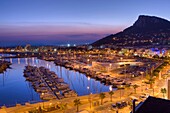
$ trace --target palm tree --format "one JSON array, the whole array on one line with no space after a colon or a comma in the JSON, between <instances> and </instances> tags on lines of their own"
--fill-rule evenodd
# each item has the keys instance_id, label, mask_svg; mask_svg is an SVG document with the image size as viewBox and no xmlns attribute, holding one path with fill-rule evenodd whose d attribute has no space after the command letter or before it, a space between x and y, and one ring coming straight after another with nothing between
<instances>
[{"instance_id":1,"label":"palm tree","mask_svg":"<svg viewBox=\"0 0 170 113\"><path fill-rule=\"evenodd\" d=\"M80 99L75 99L74 102L74 106L78 107L77 108L77 113L79 110L79 105L81 105Z\"/></svg>"},{"instance_id":2,"label":"palm tree","mask_svg":"<svg viewBox=\"0 0 170 113\"><path fill-rule=\"evenodd\" d=\"M64 113L67 108L67 103L63 104L62 102L60 105L60 109L64 111L62 112Z\"/></svg>"},{"instance_id":3,"label":"palm tree","mask_svg":"<svg viewBox=\"0 0 170 113\"><path fill-rule=\"evenodd\" d=\"M155 84L155 78L153 76L149 76L147 79L146 77L147 81L145 81L145 83L150 85L150 89L154 88L153 87L154 82Z\"/></svg>"},{"instance_id":4,"label":"palm tree","mask_svg":"<svg viewBox=\"0 0 170 113\"><path fill-rule=\"evenodd\" d=\"M161 78L165 79L166 82L168 80L166 79L170 76L167 74L165 75Z\"/></svg>"},{"instance_id":5,"label":"palm tree","mask_svg":"<svg viewBox=\"0 0 170 113\"><path fill-rule=\"evenodd\" d=\"M153 84L155 83L155 79L153 77L148 80L150 85L150 88L153 88Z\"/></svg>"},{"instance_id":6,"label":"palm tree","mask_svg":"<svg viewBox=\"0 0 170 113\"><path fill-rule=\"evenodd\" d=\"M38 110L38 112L41 113L44 111L42 109L39 105Z\"/></svg>"},{"instance_id":7,"label":"palm tree","mask_svg":"<svg viewBox=\"0 0 170 113\"><path fill-rule=\"evenodd\" d=\"M166 92L166 88L161 88L161 93L163 94L163 98L165 98L165 95L164 95Z\"/></svg>"},{"instance_id":8,"label":"palm tree","mask_svg":"<svg viewBox=\"0 0 170 113\"><path fill-rule=\"evenodd\" d=\"M122 85L120 86L116 89L120 90L120 100L122 96L122 90L124 90L126 88Z\"/></svg>"},{"instance_id":9,"label":"palm tree","mask_svg":"<svg viewBox=\"0 0 170 113\"><path fill-rule=\"evenodd\" d=\"M99 96L101 100L101 106L103 104L103 100L105 97L105 93L100 93Z\"/></svg>"},{"instance_id":10,"label":"palm tree","mask_svg":"<svg viewBox=\"0 0 170 113\"><path fill-rule=\"evenodd\" d=\"M112 101L112 95L115 93L112 91L109 92L110 98L111 103Z\"/></svg>"},{"instance_id":11,"label":"palm tree","mask_svg":"<svg viewBox=\"0 0 170 113\"><path fill-rule=\"evenodd\" d=\"M136 90L139 86L136 84L134 84L133 86L134 90L135 95L136 94Z\"/></svg>"},{"instance_id":12,"label":"palm tree","mask_svg":"<svg viewBox=\"0 0 170 113\"><path fill-rule=\"evenodd\" d=\"M91 94L89 94L88 100L90 104L90 108L91 108L92 100Z\"/></svg>"}]
</instances>

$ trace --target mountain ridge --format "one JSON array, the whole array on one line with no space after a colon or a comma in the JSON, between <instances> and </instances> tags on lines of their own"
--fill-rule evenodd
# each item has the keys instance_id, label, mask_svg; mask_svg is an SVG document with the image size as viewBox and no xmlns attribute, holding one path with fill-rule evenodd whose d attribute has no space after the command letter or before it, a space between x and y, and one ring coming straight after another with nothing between
<instances>
[{"instance_id":1,"label":"mountain ridge","mask_svg":"<svg viewBox=\"0 0 170 113\"><path fill-rule=\"evenodd\" d=\"M153 16L144 15L140 15L133 25L115 34L112 34L101 39L91 44L94 46L97 46L109 44L120 46L135 46L140 44L141 46L144 45L151 45L155 44L160 45L166 45L170 44L169 42L170 38L170 21L167 20L159 17ZM161 40L164 39L164 41ZM165 42L166 41L168 42Z\"/></svg>"}]
</instances>

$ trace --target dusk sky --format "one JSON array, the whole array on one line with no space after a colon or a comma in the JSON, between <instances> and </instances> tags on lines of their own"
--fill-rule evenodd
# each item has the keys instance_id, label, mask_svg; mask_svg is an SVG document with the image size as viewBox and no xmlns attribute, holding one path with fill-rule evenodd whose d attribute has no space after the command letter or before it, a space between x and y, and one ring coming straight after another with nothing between
<instances>
[{"instance_id":1,"label":"dusk sky","mask_svg":"<svg viewBox=\"0 0 170 113\"><path fill-rule=\"evenodd\" d=\"M169 15L170 7L170 0L108 0L0 0L0 45L17 45L29 43L38 45L45 44L49 45L60 44L74 43L79 44L86 43L90 43L103 37L120 31L127 27L132 25L137 19L139 15L145 15L158 16L170 20L170 13Z\"/></svg>"}]
</instances>

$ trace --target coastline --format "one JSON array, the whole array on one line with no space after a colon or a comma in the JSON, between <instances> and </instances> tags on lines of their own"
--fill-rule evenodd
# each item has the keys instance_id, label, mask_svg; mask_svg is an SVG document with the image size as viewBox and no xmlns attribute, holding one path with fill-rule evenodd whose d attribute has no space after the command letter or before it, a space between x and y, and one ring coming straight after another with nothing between
<instances>
[{"instance_id":1,"label":"coastline","mask_svg":"<svg viewBox=\"0 0 170 113\"><path fill-rule=\"evenodd\" d=\"M114 100L115 98L114 104L115 102L116 101L123 101L123 99L128 98L132 95L132 96L137 97L138 97L142 94L144 93L143 91L145 88L145 93L147 92L148 94L148 91L151 96L153 92L152 89L147 89L148 86L147 85L145 86L141 86L141 88L137 88L137 92L139 93L135 94L134 92L134 89L132 88L127 88L129 87L122 89L120 89L116 91L114 91L115 95L114 93ZM89 102L88 98L89 100L89 95L84 95L86 96L80 96L72 98L67 98L60 101L56 100L51 100L58 103L59 102L66 102L66 103L70 101L71 102L73 103L73 100L77 98L84 99L85 99L85 104L87 104L87 105L83 105L87 107L88 110L90 108L88 107L89 103L87 102ZM42 106L42 104L48 105L46 106L49 107L49 106L51 102L52 101L48 101L46 102L39 102L34 105L33 103L33 106L37 106L34 108L40 107L38 106ZM93 96L95 101L100 101L99 97L98 95L100 94L91 94L91 96ZM105 100L104 103L108 104L112 104L109 102L109 98L110 98L108 94L107 93L106 91L107 96L106 98L106 102ZM68 66L70 65L60 65L62 66L70 69L71 70L75 70L71 67ZM8 108L11 109L16 109L20 107L19 103L16 107ZM159 94L159 92L158 88L155 88L155 94L156 92L159 96L158 92ZM139 83L140 81L138 80L134 82L133 80L133 83ZM84 71L83 69L82 73L86 73L89 71L86 72L86 70ZM25 105L24 108L28 106L26 105ZM101 106L97 106L95 107L99 107ZM99 81L101 81L100 78ZM75 107L73 106L72 106L73 108ZM1 108L4 109L4 107ZM40 57L39 59L41 59ZM88 76L87 74L86 76ZM23 107L22 105L21 107Z\"/></svg>"}]
</instances>

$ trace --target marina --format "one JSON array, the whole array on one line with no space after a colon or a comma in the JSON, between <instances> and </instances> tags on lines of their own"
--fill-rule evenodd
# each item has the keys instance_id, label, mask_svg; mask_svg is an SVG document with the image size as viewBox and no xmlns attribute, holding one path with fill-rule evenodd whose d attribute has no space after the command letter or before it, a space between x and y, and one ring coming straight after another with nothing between
<instances>
[{"instance_id":1,"label":"marina","mask_svg":"<svg viewBox=\"0 0 170 113\"><path fill-rule=\"evenodd\" d=\"M17 103L24 104L27 102L33 103L41 101L44 101L40 98L42 98L42 92L40 93L36 92L33 87L31 83L23 76L25 67L29 64L31 66L41 67L42 66L50 70L51 71L55 72L60 79L57 80L60 82L64 82L69 85L70 90L71 90L75 91L78 95L79 96L86 95L92 93L92 94L109 91L110 87L105 85L99 81L97 81L94 79L88 77L81 73L77 72L73 70L66 69L65 67L57 66L52 62L44 61L45 60L40 60L36 58L10 58L5 60L9 61L11 64L12 62L11 69L7 69L7 70L4 74L0 74L0 93L1 91L0 98L0 106L4 105L9 106L15 106ZM64 96L69 96L66 92Z\"/></svg>"},{"instance_id":2,"label":"marina","mask_svg":"<svg viewBox=\"0 0 170 113\"><path fill-rule=\"evenodd\" d=\"M68 97L75 97L77 96L76 92L70 89L68 84L64 82L64 80L63 79L58 77L55 73L56 72L51 71L48 69L44 67L39 67L39 68L32 66L26 66L26 69L24 71L24 75L28 81L32 83L32 85L36 92L40 93L41 95L41 99L46 100L56 99L60 99Z\"/></svg>"},{"instance_id":3,"label":"marina","mask_svg":"<svg viewBox=\"0 0 170 113\"><path fill-rule=\"evenodd\" d=\"M132 0L131 1L105 0L52 0L0 0L0 12L1 16L0 21L0 107L0 113L170 113L170 22L170 16L168 12L170 9L168 0L161 1L161 0L138 1Z\"/></svg>"},{"instance_id":4,"label":"marina","mask_svg":"<svg viewBox=\"0 0 170 113\"><path fill-rule=\"evenodd\" d=\"M74 70L80 73L84 73L87 77L90 77L101 82L102 83L106 84L104 85L109 85L113 87L113 88L117 88L121 85L130 85L130 83L126 82L124 79L113 77L109 75L105 75L99 72L97 72L93 70L89 69L91 68L86 68L86 66L80 66L82 64L75 63L70 61L69 63L61 62L58 60L54 62L56 63L54 64L61 66L65 66L63 67L67 68L71 70ZM78 64L79 66L77 66Z\"/></svg>"}]
</instances>

